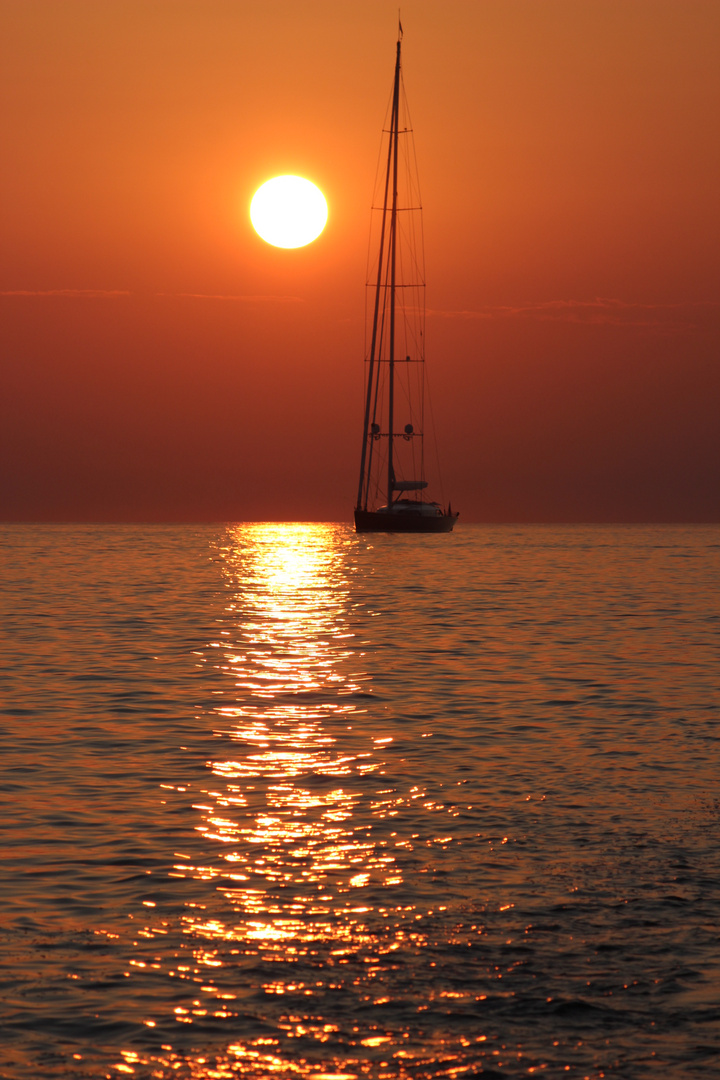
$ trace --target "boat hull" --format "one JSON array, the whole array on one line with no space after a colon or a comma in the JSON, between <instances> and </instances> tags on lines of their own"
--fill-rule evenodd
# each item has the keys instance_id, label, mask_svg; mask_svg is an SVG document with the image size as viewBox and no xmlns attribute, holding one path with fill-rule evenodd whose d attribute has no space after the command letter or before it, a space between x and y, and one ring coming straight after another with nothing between
<instances>
[{"instance_id":1,"label":"boat hull","mask_svg":"<svg viewBox=\"0 0 720 1080\"><path fill-rule=\"evenodd\" d=\"M446 533L451 532L459 515L455 513L430 516L412 513L391 513L356 509L354 513L356 533L374 532L395 533Z\"/></svg>"}]
</instances>

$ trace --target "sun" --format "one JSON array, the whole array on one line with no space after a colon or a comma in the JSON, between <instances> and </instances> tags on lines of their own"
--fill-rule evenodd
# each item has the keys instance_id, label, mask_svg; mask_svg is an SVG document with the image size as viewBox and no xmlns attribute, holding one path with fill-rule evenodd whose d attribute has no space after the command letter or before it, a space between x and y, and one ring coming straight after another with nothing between
<instances>
[{"instance_id":1,"label":"sun","mask_svg":"<svg viewBox=\"0 0 720 1080\"><path fill-rule=\"evenodd\" d=\"M256 192L250 205L250 217L254 228L261 238L273 246L285 248L295 248L305 246L317 238L325 227L328 215L327 203L320 189L309 180L295 175L281 175L268 180Z\"/></svg>"}]
</instances>

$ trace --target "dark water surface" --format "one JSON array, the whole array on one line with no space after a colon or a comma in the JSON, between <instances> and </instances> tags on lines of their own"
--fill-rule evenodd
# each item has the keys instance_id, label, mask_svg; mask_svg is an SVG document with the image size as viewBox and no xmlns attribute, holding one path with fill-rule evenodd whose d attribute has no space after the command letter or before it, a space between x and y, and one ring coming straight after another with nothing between
<instances>
[{"instance_id":1,"label":"dark water surface","mask_svg":"<svg viewBox=\"0 0 720 1080\"><path fill-rule=\"evenodd\" d=\"M716 527L459 527L451 537L357 537L344 525L177 526L3 526L0 773L2 777L0 1074L3 1078L90 1077L452 1078L533 1076L680 1080L720 1076L720 770L718 761L720 529Z\"/></svg>"}]
</instances>

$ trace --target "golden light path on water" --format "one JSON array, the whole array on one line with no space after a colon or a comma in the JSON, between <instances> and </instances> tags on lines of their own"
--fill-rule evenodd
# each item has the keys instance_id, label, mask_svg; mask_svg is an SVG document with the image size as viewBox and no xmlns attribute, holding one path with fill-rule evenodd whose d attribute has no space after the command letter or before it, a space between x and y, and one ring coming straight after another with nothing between
<instances>
[{"instance_id":1,"label":"golden light path on water","mask_svg":"<svg viewBox=\"0 0 720 1080\"><path fill-rule=\"evenodd\" d=\"M347 893L375 877L385 885L400 881L390 873L395 858L377 852L364 827L353 827L353 776L379 769L369 752L350 754L339 751L326 723L353 719L357 706L342 699L361 691L360 675L355 681L341 670L342 662L353 655L342 644L352 636L342 621L348 596L338 588L335 563L337 558L332 527L261 525L252 527L252 567L248 567L242 543L228 553L228 573L237 573L237 596L228 606L228 614L238 614L239 642L211 642L222 658L219 666L233 677L239 695L250 697L251 704L218 707L217 713L228 726L221 730L246 751L237 757L213 762L213 773L226 784L213 805L197 806L208 815L199 830L222 846L223 877L236 883L227 894L243 913L257 916L249 927L230 931L232 937L265 942L326 939L329 927L317 918L328 910L311 906L335 897L321 891L331 880L335 893ZM266 907L267 889L277 884L299 890L288 910L313 917L310 921L284 917L280 906ZM204 927L192 919L195 930L228 937L227 927ZM317 779L333 781L329 789L317 787ZM218 871L204 868L213 877Z\"/></svg>"},{"instance_id":2,"label":"golden light path on water","mask_svg":"<svg viewBox=\"0 0 720 1080\"><path fill-rule=\"evenodd\" d=\"M173 875L215 884L235 917L207 916L207 903L190 903L183 930L196 941L192 974L187 964L175 974L201 981L203 994L189 1007L177 1006L175 1020L187 1024L234 1017L243 994L220 977L229 962L254 958L278 974L263 978L258 989L268 998L305 997L308 1006L276 1015L277 1031L229 1044L224 1058L182 1057L194 1076L259 1075L307 1075L319 1080L349 1078L367 1072L375 1053L381 1068L384 1047L399 1060L413 1056L403 1048L405 1031L395 1039L376 1023L353 1027L349 1016L342 1025L354 1033L355 1058L322 1053L322 1047L339 1032L337 1017L328 1016L316 996L345 988L347 964L361 965L352 985L368 984L359 1001L382 1008L390 999L371 986L384 961L404 946L421 947L423 937L412 925L414 905L391 905L392 888L403 884L394 849L411 846L393 831L380 839L372 821L391 821L402 801L393 788L383 790L384 755L392 736L353 735L354 722L365 712L368 676L355 670L360 650L347 647L354 634L348 627L349 595L343 546L349 541L332 526L268 524L236 527L222 553L229 598L220 632L203 657L232 682L235 703L216 705L219 756L209 763L214 781L194 807L203 817L196 829L207 845L202 863L179 853ZM311 1055L286 1050L289 1038L314 1049ZM122 1064L131 1069L142 1062L142 1056L126 1051ZM370 914L387 922L381 935L366 922ZM359 799L366 803L361 820L354 812ZM304 977L287 976L301 961ZM371 788L358 786L377 772ZM171 1053L164 1064L181 1060Z\"/></svg>"}]
</instances>

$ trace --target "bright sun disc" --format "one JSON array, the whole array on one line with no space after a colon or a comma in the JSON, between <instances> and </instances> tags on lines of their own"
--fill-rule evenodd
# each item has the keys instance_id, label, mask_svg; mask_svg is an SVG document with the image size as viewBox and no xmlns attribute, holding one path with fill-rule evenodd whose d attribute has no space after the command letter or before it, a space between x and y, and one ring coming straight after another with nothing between
<instances>
[{"instance_id":1,"label":"bright sun disc","mask_svg":"<svg viewBox=\"0 0 720 1080\"><path fill-rule=\"evenodd\" d=\"M269 180L258 189L251 202L250 215L253 226L262 239L274 246L285 248L295 248L307 245L318 237L326 224L328 213L326 200L316 185L304 178L292 175L282 175Z\"/></svg>"}]
</instances>

